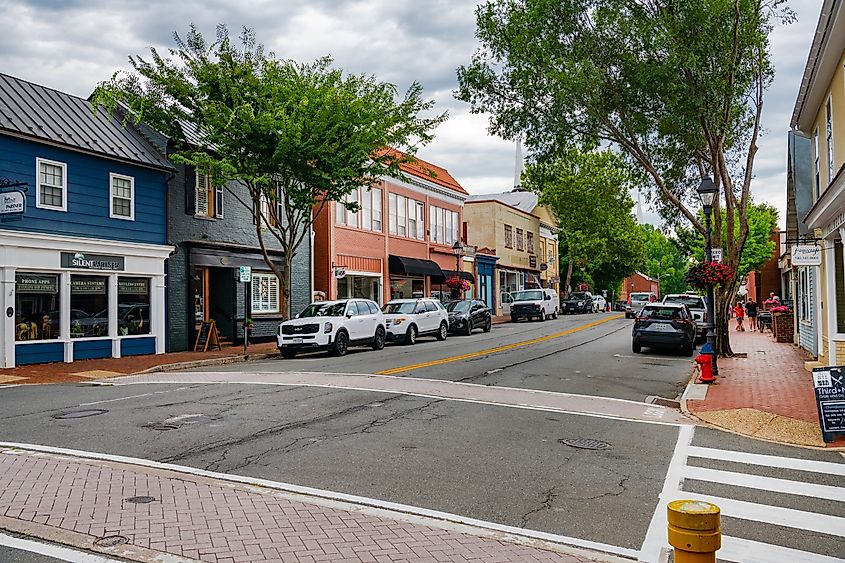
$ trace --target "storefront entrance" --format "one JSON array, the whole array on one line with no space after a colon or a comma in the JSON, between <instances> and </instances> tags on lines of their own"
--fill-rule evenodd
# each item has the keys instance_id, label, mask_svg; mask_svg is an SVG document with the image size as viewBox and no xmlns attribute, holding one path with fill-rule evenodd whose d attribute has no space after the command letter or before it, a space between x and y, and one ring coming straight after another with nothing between
<instances>
[{"instance_id":1,"label":"storefront entrance","mask_svg":"<svg viewBox=\"0 0 845 563\"><path fill-rule=\"evenodd\" d=\"M356 298L370 299L381 305L381 280L380 276L360 275L348 275L337 280L337 299Z\"/></svg>"}]
</instances>

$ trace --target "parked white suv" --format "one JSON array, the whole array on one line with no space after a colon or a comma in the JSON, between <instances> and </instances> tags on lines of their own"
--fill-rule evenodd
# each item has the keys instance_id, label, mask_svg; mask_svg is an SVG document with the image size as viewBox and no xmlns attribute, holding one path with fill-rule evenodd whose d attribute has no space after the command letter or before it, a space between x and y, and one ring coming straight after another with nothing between
<instances>
[{"instance_id":1,"label":"parked white suv","mask_svg":"<svg viewBox=\"0 0 845 563\"><path fill-rule=\"evenodd\" d=\"M363 299L350 299L348 300L314 302L308 306L292 320L281 323L278 330L277 343L282 357L291 359L300 351L328 350L333 354L339 356L345 355L350 345L370 345L376 351L384 348L386 336L384 317L375 302Z\"/></svg>"},{"instance_id":2,"label":"parked white suv","mask_svg":"<svg viewBox=\"0 0 845 563\"><path fill-rule=\"evenodd\" d=\"M663 303L669 303L686 304L698 328L698 338L702 341L706 339L707 331L707 312L706 303L702 296L693 294L669 294L664 297Z\"/></svg>"},{"instance_id":3,"label":"parked white suv","mask_svg":"<svg viewBox=\"0 0 845 563\"><path fill-rule=\"evenodd\" d=\"M388 341L396 341L411 345L415 344L418 336L425 335L434 335L439 340L445 340L448 333L448 313L439 300L432 298L423 298L421 299L396 299L391 301L383 307L382 311L384 315Z\"/></svg>"}]
</instances>

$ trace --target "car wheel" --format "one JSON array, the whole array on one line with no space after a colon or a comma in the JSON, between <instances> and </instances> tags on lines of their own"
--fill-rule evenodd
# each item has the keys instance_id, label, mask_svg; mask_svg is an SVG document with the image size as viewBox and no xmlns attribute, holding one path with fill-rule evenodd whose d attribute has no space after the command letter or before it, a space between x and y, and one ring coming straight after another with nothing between
<instances>
[{"instance_id":1,"label":"car wheel","mask_svg":"<svg viewBox=\"0 0 845 563\"><path fill-rule=\"evenodd\" d=\"M558 311L557 307L554 311L554 313L552 315L552 319L557 319L558 317Z\"/></svg>"},{"instance_id":2,"label":"car wheel","mask_svg":"<svg viewBox=\"0 0 845 563\"><path fill-rule=\"evenodd\" d=\"M492 327L492 320L489 316L483 326L483 331L486 332L490 332L490 331Z\"/></svg>"},{"instance_id":3,"label":"car wheel","mask_svg":"<svg viewBox=\"0 0 845 563\"><path fill-rule=\"evenodd\" d=\"M540 322L545 322L547 319L548 318L545 312L546 311L543 311L540 316Z\"/></svg>"},{"instance_id":4,"label":"car wheel","mask_svg":"<svg viewBox=\"0 0 845 563\"><path fill-rule=\"evenodd\" d=\"M514 323L518 322L518 318L517 317L512 315L511 318L511 322Z\"/></svg>"},{"instance_id":5,"label":"car wheel","mask_svg":"<svg viewBox=\"0 0 845 563\"><path fill-rule=\"evenodd\" d=\"M642 348L640 344L638 343L632 343L632 349L633 353L637 354L641 352Z\"/></svg>"},{"instance_id":6,"label":"car wheel","mask_svg":"<svg viewBox=\"0 0 845 563\"><path fill-rule=\"evenodd\" d=\"M280 352L282 357L286 359L292 359L296 357L297 351L294 349L281 349Z\"/></svg>"},{"instance_id":7,"label":"car wheel","mask_svg":"<svg viewBox=\"0 0 845 563\"><path fill-rule=\"evenodd\" d=\"M417 338L417 329L415 325L411 325L408 329L405 339L405 344L410 345L415 345Z\"/></svg>"},{"instance_id":8,"label":"car wheel","mask_svg":"<svg viewBox=\"0 0 845 563\"><path fill-rule=\"evenodd\" d=\"M385 346L385 339L386 335L383 327L379 326L376 330L373 340L372 345L372 350L382 350Z\"/></svg>"},{"instance_id":9,"label":"car wheel","mask_svg":"<svg viewBox=\"0 0 845 563\"><path fill-rule=\"evenodd\" d=\"M471 319L468 319L465 331L465 335L467 335L467 336L471 335L474 327L473 328L473 323Z\"/></svg>"},{"instance_id":10,"label":"car wheel","mask_svg":"<svg viewBox=\"0 0 845 563\"><path fill-rule=\"evenodd\" d=\"M694 344L690 344L685 346L682 349L682 351L685 356L692 356L694 352Z\"/></svg>"},{"instance_id":11,"label":"car wheel","mask_svg":"<svg viewBox=\"0 0 845 563\"><path fill-rule=\"evenodd\" d=\"M339 331L336 336L333 344L331 350L332 354L336 356L345 356L348 350L349 340L348 334L344 331Z\"/></svg>"},{"instance_id":12,"label":"car wheel","mask_svg":"<svg viewBox=\"0 0 845 563\"><path fill-rule=\"evenodd\" d=\"M448 326L446 322L442 322L438 331L436 335L437 340L442 341L446 340L448 333Z\"/></svg>"}]
</instances>

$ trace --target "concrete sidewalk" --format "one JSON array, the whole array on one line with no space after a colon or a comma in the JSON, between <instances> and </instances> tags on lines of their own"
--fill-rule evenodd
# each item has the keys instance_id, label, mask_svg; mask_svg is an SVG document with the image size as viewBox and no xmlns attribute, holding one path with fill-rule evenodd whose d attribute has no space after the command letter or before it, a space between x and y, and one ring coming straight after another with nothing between
<instances>
[{"instance_id":1,"label":"concrete sidewalk","mask_svg":"<svg viewBox=\"0 0 845 563\"><path fill-rule=\"evenodd\" d=\"M205 352L175 352L166 354L131 356L120 358L109 358L77 361L72 363L54 363L30 365L7 369L0 369L0 384L33 384L89 381L108 377L165 370L172 370L226 364L278 356L278 352L275 341L249 345L248 355L244 355L242 346L227 346L219 350L212 350Z\"/></svg>"},{"instance_id":2,"label":"concrete sidewalk","mask_svg":"<svg viewBox=\"0 0 845 563\"><path fill-rule=\"evenodd\" d=\"M0 451L0 525L3 529L113 556L138 561L172 561L197 560L217 562L263 561L438 562L551 562L620 561L619 557L599 554L539 539L381 508L213 478L196 471L188 472L54 453L4 447Z\"/></svg>"},{"instance_id":3,"label":"concrete sidewalk","mask_svg":"<svg viewBox=\"0 0 845 563\"><path fill-rule=\"evenodd\" d=\"M717 383L708 386L705 400L687 399L686 407L691 414L706 422L740 434L790 444L820 447L845 447L845 438L830 444L824 444L820 431L811 374L804 369L805 355L796 345L785 343L777 343L771 334L754 331L731 332L731 344L735 353L744 353L748 356L719 359L720 376Z\"/></svg>"}]
</instances>

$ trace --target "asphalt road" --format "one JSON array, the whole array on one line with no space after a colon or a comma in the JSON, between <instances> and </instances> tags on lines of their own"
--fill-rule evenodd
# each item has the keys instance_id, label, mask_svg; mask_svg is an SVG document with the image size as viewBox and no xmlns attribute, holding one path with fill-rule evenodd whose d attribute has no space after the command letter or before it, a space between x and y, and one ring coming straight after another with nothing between
<instances>
[{"instance_id":1,"label":"asphalt road","mask_svg":"<svg viewBox=\"0 0 845 563\"><path fill-rule=\"evenodd\" d=\"M117 385L73 384L11 387L0 394L0 441L29 443L123 455L319 488L400 503L632 549L640 549L646 538L672 458L678 456L679 426L606 418L587 413L564 413L363 390L287 385L194 382ZM293 360L273 360L218 368L259 384L262 373L283 371L366 373L389 371L400 377L417 377L643 401L649 395L675 398L689 379L691 359L671 353L633 355L630 351L630 321L600 314L565 318L544 323L498 325L491 333L449 338L445 343L423 340L414 347L390 346L383 351L357 351L342 359L316 354ZM786 502L791 510L840 515L841 504L806 497L768 493L707 481L694 466L840 486L839 477L765 468L683 457L684 491L776 504ZM783 536L791 547L834 556L845 554L844 540L828 533L725 518L730 533L763 543ZM837 454L776 446L699 428L692 446L841 463ZM609 447L600 450L576 449L559 441L575 438L599 440ZM85 418L57 419L59 412L91 410Z\"/></svg>"}]
</instances>

